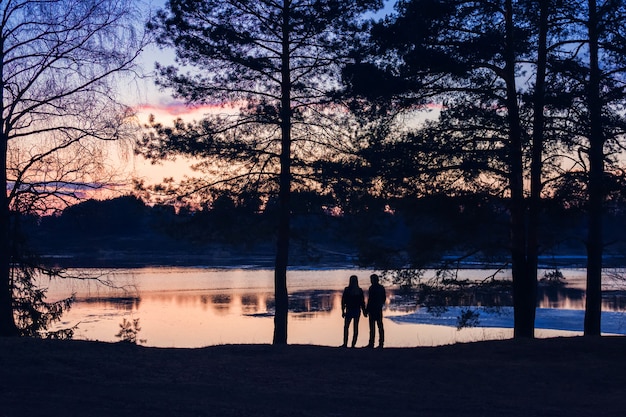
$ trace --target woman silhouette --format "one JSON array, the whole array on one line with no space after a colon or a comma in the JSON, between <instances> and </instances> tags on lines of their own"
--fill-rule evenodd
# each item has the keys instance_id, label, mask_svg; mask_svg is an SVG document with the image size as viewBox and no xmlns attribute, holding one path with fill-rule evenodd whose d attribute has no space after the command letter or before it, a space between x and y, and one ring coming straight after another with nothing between
<instances>
[{"instance_id":1,"label":"woman silhouette","mask_svg":"<svg viewBox=\"0 0 626 417\"><path fill-rule=\"evenodd\" d=\"M358 329L361 310L366 317L364 294L358 283L358 279L356 275L352 275L349 279L349 285L344 290L342 297L342 316L344 319L344 335L342 347L347 347L348 336L350 323L354 320L353 329L353 336L351 346L354 348L356 344L358 336Z\"/></svg>"}]
</instances>

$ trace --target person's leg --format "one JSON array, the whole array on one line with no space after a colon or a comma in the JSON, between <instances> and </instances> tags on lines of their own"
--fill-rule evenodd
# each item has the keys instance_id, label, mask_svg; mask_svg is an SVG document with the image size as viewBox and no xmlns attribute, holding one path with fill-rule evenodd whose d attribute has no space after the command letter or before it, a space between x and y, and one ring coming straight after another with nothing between
<instances>
[{"instance_id":1,"label":"person's leg","mask_svg":"<svg viewBox=\"0 0 626 417\"><path fill-rule=\"evenodd\" d=\"M356 344L358 336L359 324L359 316L355 316L357 317L354 317L353 331L353 337L351 346L354 348Z\"/></svg>"},{"instance_id":2,"label":"person's leg","mask_svg":"<svg viewBox=\"0 0 626 417\"><path fill-rule=\"evenodd\" d=\"M377 320L376 319L379 333L379 347L381 347L382 348L384 344L384 332L383 319L381 315Z\"/></svg>"},{"instance_id":3,"label":"person's leg","mask_svg":"<svg viewBox=\"0 0 626 417\"><path fill-rule=\"evenodd\" d=\"M346 315L346 316L344 319L344 326L343 343L342 347L347 347L348 336L349 328L350 323L351 319L350 317Z\"/></svg>"},{"instance_id":4,"label":"person's leg","mask_svg":"<svg viewBox=\"0 0 626 417\"><path fill-rule=\"evenodd\" d=\"M368 347L374 347L375 335L375 329L376 323L375 325L376 319L370 313L369 318L369 340Z\"/></svg>"}]
</instances>

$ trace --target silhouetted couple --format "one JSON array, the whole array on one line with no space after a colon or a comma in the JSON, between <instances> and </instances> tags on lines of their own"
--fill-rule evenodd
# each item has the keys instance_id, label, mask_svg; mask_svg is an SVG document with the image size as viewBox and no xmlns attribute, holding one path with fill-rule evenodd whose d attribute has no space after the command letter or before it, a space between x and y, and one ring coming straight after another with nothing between
<instances>
[{"instance_id":1,"label":"silhouetted couple","mask_svg":"<svg viewBox=\"0 0 626 417\"><path fill-rule=\"evenodd\" d=\"M369 318L369 328L370 334L368 347L373 348L374 346L376 328L378 328L379 336L379 343L378 347L382 349L384 342L384 334L382 310L386 301L386 295L384 287L379 282L379 278L375 273L370 276L371 284L368 294L368 301L366 306L363 290L359 287L357 275L352 275L349 279L349 284L344 290L342 297L342 316L344 319L344 328L343 347L347 347L350 323L353 322L353 336L351 346L355 347L358 336L358 328L361 312L362 311L364 316Z\"/></svg>"}]
</instances>

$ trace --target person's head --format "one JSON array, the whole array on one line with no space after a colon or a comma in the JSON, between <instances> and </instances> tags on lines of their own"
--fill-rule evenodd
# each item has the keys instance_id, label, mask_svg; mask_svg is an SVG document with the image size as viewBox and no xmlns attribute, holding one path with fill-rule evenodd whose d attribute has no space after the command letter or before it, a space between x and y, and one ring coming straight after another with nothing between
<instances>
[{"instance_id":1,"label":"person's head","mask_svg":"<svg viewBox=\"0 0 626 417\"><path fill-rule=\"evenodd\" d=\"M371 283L374 284L378 284L379 282L379 276L376 274L372 274L370 277Z\"/></svg>"},{"instance_id":2,"label":"person's head","mask_svg":"<svg viewBox=\"0 0 626 417\"><path fill-rule=\"evenodd\" d=\"M352 287L358 287L358 279L356 275L351 275L349 279L349 286Z\"/></svg>"}]
</instances>

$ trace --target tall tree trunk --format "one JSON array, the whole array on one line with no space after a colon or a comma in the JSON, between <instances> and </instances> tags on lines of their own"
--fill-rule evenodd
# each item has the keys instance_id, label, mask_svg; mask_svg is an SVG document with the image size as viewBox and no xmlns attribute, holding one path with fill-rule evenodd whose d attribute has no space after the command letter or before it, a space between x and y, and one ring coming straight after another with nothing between
<instances>
[{"instance_id":1,"label":"tall tree trunk","mask_svg":"<svg viewBox=\"0 0 626 417\"><path fill-rule=\"evenodd\" d=\"M10 272L11 256L9 236L10 222L10 218L7 193L7 171L6 166L8 141L6 135L0 133L0 183L5 191L0 194L0 336L16 336L19 334L15 321L13 311L13 297L11 277Z\"/></svg>"},{"instance_id":2,"label":"tall tree trunk","mask_svg":"<svg viewBox=\"0 0 626 417\"><path fill-rule=\"evenodd\" d=\"M539 19L536 75L533 102L533 126L532 143L530 193L528 208L528 222L526 268L526 279L531 293L529 297L536 300L539 248L539 233L542 183L543 153L543 140L545 124L544 108L545 102L545 83L547 67L547 44L549 0L539 0ZM535 318L535 310L534 305L531 312L533 323Z\"/></svg>"},{"instance_id":3,"label":"tall tree trunk","mask_svg":"<svg viewBox=\"0 0 626 417\"><path fill-rule=\"evenodd\" d=\"M507 103L509 130L509 182L511 195L510 200L511 232L511 246L514 312L514 337L534 337L534 319L535 303L533 287L527 275L526 256L526 245L525 206L523 184L523 168L522 135L520 120L515 77L515 50L513 13L512 0L507 0L505 4L505 20L506 34L504 79L506 83L507 95L506 99Z\"/></svg>"},{"instance_id":4,"label":"tall tree trunk","mask_svg":"<svg viewBox=\"0 0 626 417\"><path fill-rule=\"evenodd\" d=\"M604 195L603 186L604 164L604 136L602 126L602 102L600 96L600 74L598 50L599 42L597 7L595 0L589 0L588 5L589 20L588 25L589 47L589 66L590 72L587 96L590 118L589 155L588 204L587 271L587 288L584 327L584 334L591 336L601 335L601 286L603 243L602 229L603 225L602 216Z\"/></svg>"},{"instance_id":5,"label":"tall tree trunk","mask_svg":"<svg viewBox=\"0 0 626 417\"><path fill-rule=\"evenodd\" d=\"M291 175L290 171L291 163L291 101L290 56L289 48L290 44L290 1L285 1L283 13L282 36L281 99L281 144L279 190L279 214L277 244L274 278L275 292L275 311L273 345L287 344L288 299L287 282L287 273L290 233L290 215Z\"/></svg>"}]
</instances>

